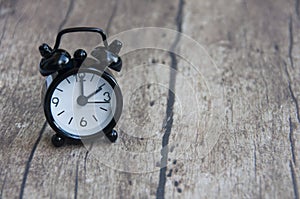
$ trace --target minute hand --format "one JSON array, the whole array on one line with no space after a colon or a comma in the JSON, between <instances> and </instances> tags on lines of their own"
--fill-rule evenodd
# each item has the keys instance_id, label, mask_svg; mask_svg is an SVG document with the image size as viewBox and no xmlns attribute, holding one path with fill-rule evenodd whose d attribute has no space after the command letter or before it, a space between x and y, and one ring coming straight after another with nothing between
<instances>
[{"instance_id":1,"label":"minute hand","mask_svg":"<svg viewBox=\"0 0 300 199\"><path fill-rule=\"evenodd\" d=\"M88 101L90 102L86 102L89 103L109 103L109 101Z\"/></svg>"},{"instance_id":2,"label":"minute hand","mask_svg":"<svg viewBox=\"0 0 300 199\"><path fill-rule=\"evenodd\" d=\"M92 97L92 96L96 94L103 89L101 88L106 84L104 83L100 86L99 87L96 91L95 91L87 96L86 99L88 99ZM88 101L88 103L89 103L89 102Z\"/></svg>"}]
</instances>

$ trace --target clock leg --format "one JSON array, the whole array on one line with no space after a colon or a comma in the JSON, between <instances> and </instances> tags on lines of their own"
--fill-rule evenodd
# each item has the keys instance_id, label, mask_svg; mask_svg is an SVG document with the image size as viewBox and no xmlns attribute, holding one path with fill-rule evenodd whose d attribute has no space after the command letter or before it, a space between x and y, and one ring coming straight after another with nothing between
<instances>
[{"instance_id":1,"label":"clock leg","mask_svg":"<svg viewBox=\"0 0 300 199\"><path fill-rule=\"evenodd\" d=\"M61 136L57 134L55 134L54 136L53 134L51 141L52 139L52 144L56 147L60 147L64 145L65 141L65 139Z\"/></svg>"},{"instance_id":2,"label":"clock leg","mask_svg":"<svg viewBox=\"0 0 300 199\"><path fill-rule=\"evenodd\" d=\"M113 130L111 132L106 134L106 136L112 143L116 142L117 138L118 138L118 134L117 131Z\"/></svg>"}]
</instances>

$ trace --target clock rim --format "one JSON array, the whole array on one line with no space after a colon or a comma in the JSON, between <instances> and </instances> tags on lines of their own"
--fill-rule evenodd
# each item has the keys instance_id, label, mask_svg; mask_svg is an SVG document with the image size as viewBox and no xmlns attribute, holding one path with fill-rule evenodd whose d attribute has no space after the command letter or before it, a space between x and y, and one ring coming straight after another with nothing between
<instances>
[{"instance_id":1,"label":"clock rim","mask_svg":"<svg viewBox=\"0 0 300 199\"><path fill-rule=\"evenodd\" d=\"M51 83L47 89L44 99L44 111L46 119L50 126L55 132L61 136L77 140L90 139L97 137L102 133L107 134L111 133L111 132L116 125L121 115L123 107L123 97L119 86L112 74L106 71L98 70L94 68L83 68L85 69L77 68L73 68L64 73L58 75L53 79ZM108 125L99 131L91 135L83 136L76 135L68 132L61 128L55 121L52 115L51 108L50 109L51 103L51 98L55 89L64 79L79 72L89 72L98 75L107 81L113 89L116 97L116 108L112 120L108 124Z\"/></svg>"}]
</instances>

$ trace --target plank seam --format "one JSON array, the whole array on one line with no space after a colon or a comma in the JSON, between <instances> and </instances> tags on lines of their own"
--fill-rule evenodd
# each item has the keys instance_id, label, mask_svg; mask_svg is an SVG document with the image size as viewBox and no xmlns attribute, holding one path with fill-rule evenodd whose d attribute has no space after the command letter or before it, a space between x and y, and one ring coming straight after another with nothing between
<instances>
[{"instance_id":1,"label":"plank seam","mask_svg":"<svg viewBox=\"0 0 300 199\"><path fill-rule=\"evenodd\" d=\"M22 73L21 70L22 72L22 67L24 63L24 57L22 57L20 63L19 62L18 72L17 76L16 83L14 86L14 88L10 96L11 97L7 99L6 104L9 100L10 101L12 102L12 106L14 107L17 107L18 105L16 106L15 103L17 103L13 100L10 100L14 98L12 97L15 96L15 92L18 90L20 79Z\"/></svg>"},{"instance_id":2,"label":"plank seam","mask_svg":"<svg viewBox=\"0 0 300 199\"><path fill-rule=\"evenodd\" d=\"M109 31L111 27L111 25L116 14L117 8L118 10L119 0L115 0L115 3L113 9L112 14L111 14L106 27L106 30L105 30L108 35L109 33Z\"/></svg>"},{"instance_id":3,"label":"plank seam","mask_svg":"<svg viewBox=\"0 0 300 199\"><path fill-rule=\"evenodd\" d=\"M299 0L295 0L295 9L296 15L298 18L299 19L300 18L299 9Z\"/></svg>"},{"instance_id":4,"label":"plank seam","mask_svg":"<svg viewBox=\"0 0 300 199\"><path fill-rule=\"evenodd\" d=\"M253 151L254 161L254 170L255 180L257 177L257 149L255 141L253 142L254 148L254 153Z\"/></svg>"},{"instance_id":5,"label":"plank seam","mask_svg":"<svg viewBox=\"0 0 300 199\"><path fill-rule=\"evenodd\" d=\"M6 172L5 177L3 181L3 183L1 187L0 199L2 199L3 192L6 181L7 177L7 173Z\"/></svg>"},{"instance_id":6,"label":"plank seam","mask_svg":"<svg viewBox=\"0 0 300 199\"><path fill-rule=\"evenodd\" d=\"M298 122L299 124L300 122L300 116L298 102L297 98L296 98L292 89L291 83L291 79L290 75L288 71L287 65L288 64L284 63L285 67L285 72L287 76L288 80L288 88L292 99L295 104L296 111L296 115ZM291 65L292 68L294 69L292 53L293 45L293 27L292 22L293 24L292 17L293 16L290 16L289 23L289 28L288 26L289 34L289 50L288 55L289 53L289 58Z\"/></svg>"},{"instance_id":7,"label":"plank seam","mask_svg":"<svg viewBox=\"0 0 300 199\"><path fill-rule=\"evenodd\" d=\"M298 185L297 182L296 174L294 168L294 166L291 160L290 162L290 169L292 181L295 199L299 199Z\"/></svg>"},{"instance_id":8,"label":"plank seam","mask_svg":"<svg viewBox=\"0 0 300 199\"><path fill-rule=\"evenodd\" d=\"M293 126L292 121L290 116L289 118L289 125L290 127L289 138L291 149L292 159L294 164L296 165L296 161L295 150L295 144L294 140L293 136L294 138L293 131Z\"/></svg>"},{"instance_id":9,"label":"plank seam","mask_svg":"<svg viewBox=\"0 0 300 199\"><path fill-rule=\"evenodd\" d=\"M77 161L76 170L75 182L74 195L74 199L77 199L78 189L78 166L79 168L78 164L79 166L79 161Z\"/></svg>"},{"instance_id":10,"label":"plank seam","mask_svg":"<svg viewBox=\"0 0 300 199\"><path fill-rule=\"evenodd\" d=\"M26 164L25 169L23 176L22 184L21 185L19 197L21 199L23 198L24 190L26 185L27 177L29 173L29 171L31 164L33 158L38 145L39 144L42 137L44 130L45 132L47 122L45 121L43 125L41 131L40 129L39 135L35 143L34 144L30 154L28 160Z\"/></svg>"},{"instance_id":11,"label":"plank seam","mask_svg":"<svg viewBox=\"0 0 300 199\"><path fill-rule=\"evenodd\" d=\"M86 175L86 168L87 160L89 153L89 151L87 151L84 158L84 171Z\"/></svg>"},{"instance_id":12,"label":"plank seam","mask_svg":"<svg viewBox=\"0 0 300 199\"><path fill-rule=\"evenodd\" d=\"M293 54L292 56L293 52L293 45L294 41L293 36L293 25L292 16L290 16L289 23L289 41L288 54L290 62L292 68L294 69Z\"/></svg>"},{"instance_id":13,"label":"plank seam","mask_svg":"<svg viewBox=\"0 0 300 199\"><path fill-rule=\"evenodd\" d=\"M2 28L2 33L0 37L0 47L2 43L2 41L3 39L6 31L7 21L8 21L8 17L6 17L4 23L3 30Z\"/></svg>"},{"instance_id":14,"label":"plank seam","mask_svg":"<svg viewBox=\"0 0 300 199\"><path fill-rule=\"evenodd\" d=\"M266 94L266 100L269 107L269 96L268 95L269 91L267 82L265 77L263 73L264 72L260 73L265 87L266 91L265 90Z\"/></svg>"},{"instance_id":15,"label":"plank seam","mask_svg":"<svg viewBox=\"0 0 300 199\"><path fill-rule=\"evenodd\" d=\"M58 30L60 31L62 28L66 23L69 18L71 12L73 11L74 5L75 0L70 0L70 2L68 8L68 9L64 18L60 24Z\"/></svg>"},{"instance_id":16,"label":"plank seam","mask_svg":"<svg viewBox=\"0 0 300 199\"><path fill-rule=\"evenodd\" d=\"M175 21L176 21L177 30L178 32L174 41L172 45L171 46L169 54L171 59L171 67L169 85L168 98L167 102L166 117L165 122L166 120L165 130L162 141L162 147L161 154L162 156L160 165L161 165L159 176L159 183L157 188L156 197L156 198L160 199L164 199L166 179L167 164L168 156L168 151L169 153L167 146L169 142L169 138L170 136L173 123L173 108L175 100L175 93L174 95L176 79L177 61L176 56L173 52L177 45L180 39L182 30L184 0L179 0L178 9Z\"/></svg>"},{"instance_id":17,"label":"plank seam","mask_svg":"<svg viewBox=\"0 0 300 199\"><path fill-rule=\"evenodd\" d=\"M296 116L299 123L300 123L300 118L299 114L298 101L294 94L294 93L292 89L290 81L289 80L288 86L292 99L295 104L296 112Z\"/></svg>"}]
</instances>

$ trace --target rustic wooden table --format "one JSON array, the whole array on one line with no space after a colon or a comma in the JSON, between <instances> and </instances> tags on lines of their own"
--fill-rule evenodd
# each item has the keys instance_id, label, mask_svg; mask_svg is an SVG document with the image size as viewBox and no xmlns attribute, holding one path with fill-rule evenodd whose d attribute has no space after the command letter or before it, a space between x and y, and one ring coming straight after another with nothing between
<instances>
[{"instance_id":1,"label":"rustic wooden table","mask_svg":"<svg viewBox=\"0 0 300 199\"><path fill-rule=\"evenodd\" d=\"M300 117L299 109L300 89L300 21L299 0L263 0L209 1L201 0L177 1L137 0L119 1L73 0L53 1L39 0L9 1L1 0L0 5L0 77L0 104L1 114L0 133L0 198L175 198L299 198L300 182ZM150 42L141 47L153 47L123 52L123 71L116 75L124 94L124 111L117 128L121 136L116 144L110 144L104 140L95 150L80 145L69 145L59 148L53 147L50 141L53 131L46 123L40 94L44 79L37 70L40 58L37 48L43 42L53 45L56 34L61 29L73 26L94 26L103 28L111 36L136 28L149 27L160 27L169 29L142 29L138 36L129 31L125 36L124 46L136 43L140 44L144 40ZM100 38L78 34L64 38L66 48L94 47ZM163 44L163 49L157 49L155 44ZM169 28L178 31L175 35ZM169 53L168 49L178 54Z\"/></svg>"}]
</instances>

